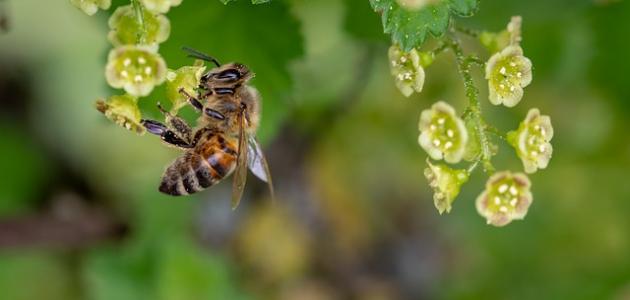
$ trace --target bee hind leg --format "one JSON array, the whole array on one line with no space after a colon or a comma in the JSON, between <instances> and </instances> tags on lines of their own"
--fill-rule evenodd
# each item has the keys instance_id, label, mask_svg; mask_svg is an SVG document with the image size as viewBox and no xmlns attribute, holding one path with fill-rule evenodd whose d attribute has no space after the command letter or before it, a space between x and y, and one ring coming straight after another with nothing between
<instances>
[{"instance_id":1,"label":"bee hind leg","mask_svg":"<svg viewBox=\"0 0 630 300\"><path fill-rule=\"evenodd\" d=\"M169 129L173 130L177 134L179 138L189 143L190 144L192 136L192 129L185 120L181 118L174 115L167 111L158 103L157 105L159 110L164 114L166 123L167 123Z\"/></svg>"},{"instance_id":2,"label":"bee hind leg","mask_svg":"<svg viewBox=\"0 0 630 300\"><path fill-rule=\"evenodd\" d=\"M157 121L153 120L142 119L141 123L149 133L151 133L160 136L163 141L169 144L182 148L192 148L193 146L191 143L185 140L178 136L178 134L165 125Z\"/></svg>"}]
</instances>

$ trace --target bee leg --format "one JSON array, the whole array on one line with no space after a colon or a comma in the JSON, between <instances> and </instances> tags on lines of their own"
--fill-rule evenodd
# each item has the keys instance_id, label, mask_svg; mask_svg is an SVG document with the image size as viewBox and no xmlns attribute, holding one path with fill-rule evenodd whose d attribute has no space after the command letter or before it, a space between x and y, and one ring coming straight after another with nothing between
<instances>
[{"instance_id":1,"label":"bee leg","mask_svg":"<svg viewBox=\"0 0 630 300\"><path fill-rule=\"evenodd\" d=\"M197 99L191 95L186 92L183 88L181 88L178 90L180 94L184 95L188 100L188 101L191 105L192 106L199 111L203 110L203 106L201 102Z\"/></svg>"},{"instance_id":2,"label":"bee leg","mask_svg":"<svg viewBox=\"0 0 630 300\"><path fill-rule=\"evenodd\" d=\"M158 108L165 116L166 123L168 124L169 128L177 134L179 138L190 143L192 134L192 130L186 121L178 117L173 115L167 111L158 103Z\"/></svg>"},{"instance_id":3,"label":"bee leg","mask_svg":"<svg viewBox=\"0 0 630 300\"><path fill-rule=\"evenodd\" d=\"M163 141L169 144L182 148L191 148L194 146L187 141L179 137L175 132L170 129L165 125L159 122L154 120L150 120L142 119L141 123L149 133L151 133L160 136Z\"/></svg>"}]
</instances>

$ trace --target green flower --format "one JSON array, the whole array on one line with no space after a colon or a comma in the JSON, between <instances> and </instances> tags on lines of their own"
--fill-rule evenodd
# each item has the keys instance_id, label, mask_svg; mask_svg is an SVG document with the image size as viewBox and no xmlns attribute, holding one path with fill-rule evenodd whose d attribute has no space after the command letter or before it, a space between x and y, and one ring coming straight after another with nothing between
<instances>
[{"instance_id":1,"label":"green flower","mask_svg":"<svg viewBox=\"0 0 630 300\"><path fill-rule=\"evenodd\" d=\"M484 45L491 53L495 53L500 51L505 48L511 45L519 45L522 39L521 34L521 30L522 18L519 16L513 16L507 26L506 29L500 32L496 33L484 31L479 35L479 39L482 45Z\"/></svg>"},{"instance_id":2,"label":"green flower","mask_svg":"<svg viewBox=\"0 0 630 300\"><path fill-rule=\"evenodd\" d=\"M418 52L414 49L408 52L405 52L400 49L398 45L392 45L389 50L388 54L390 62L390 70L395 79L395 82L397 87L405 97L409 97L414 91L420 93L423 88L425 77L425 71L421 64L421 60Z\"/></svg>"},{"instance_id":3,"label":"green flower","mask_svg":"<svg viewBox=\"0 0 630 300\"><path fill-rule=\"evenodd\" d=\"M469 173L465 170L452 169L447 166L442 164L438 165L433 165L428 159L427 161L428 166L424 171L425 176L429 182L429 184L434 191L434 204L440 214L446 213L450 212L452 203L459 193L462 185L469 180Z\"/></svg>"},{"instance_id":4,"label":"green flower","mask_svg":"<svg viewBox=\"0 0 630 300\"><path fill-rule=\"evenodd\" d=\"M487 63L486 68L486 76L489 86L489 99L492 104L497 105L503 104L508 107L512 107L519 103L524 93L523 88L529 85L532 80L532 74L531 70L532 66L531 61L523 55L523 52L520 46L509 46L500 52L493 55Z\"/></svg>"},{"instance_id":5,"label":"green flower","mask_svg":"<svg viewBox=\"0 0 630 300\"><path fill-rule=\"evenodd\" d=\"M182 0L140 0L141 2L147 10L157 13L165 13L169 11L170 7L175 6L177 6L181 4Z\"/></svg>"},{"instance_id":6,"label":"green flower","mask_svg":"<svg viewBox=\"0 0 630 300\"><path fill-rule=\"evenodd\" d=\"M201 61L196 61L194 66L185 66L175 70L169 70L166 77L167 78L166 91L167 96L173 104L173 111L177 111L182 107L186 105L188 100L179 90L183 88L189 95L196 95L196 88L198 87L200 79L206 68Z\"/></svg>"},{"instance_id":7,"label":"green flower","mask_svg":"<svg viewBox=\"0 0 630 300\"><path fill-rule=\"evenodd\" d=\"M97 110L104 114L107 118L130 131L134 131L139 134L143 134L145 132L145 128L141 124L141 113L137 105L137 98L127 94L123 95L112 96L109 100L106 101L102 99L97 100L96 105Z\"/></svg>"},{"instance_id":8,"label":"green flower","mask_svg":"<svg viewBox=\"0 0 630 300\"><path fill-rule=\"evenodd\" d=\"M441 0L396 0L397 3L402 7L410 11L414 11L419 10L429 5L438 3Z\"/></svg>"},{"instance_id":9,"label":"green flower","mask_svg":"<svg viewBox=\"0 0 630 300\"><path fill-rule=\"evenodd\" d=\"M553 128L549 116L541 115L537 107L529 110L525 120L521 122L517 130L509 132L507 136L509 142L516 150L517 154L521 159L526 173L533 173L540 169L545 169L550 161L553 149L550 141L553 136Z\"/></svg>"},{"instance_id":10,"label":"green flower","mask_svg":"<svg viewBox=\"0 0 630 300\"><path fill-rule=\"evenodd\" d=\"M154 87L160 84L165 80L166 74L166 65L162 57L156 52L154 47L143 46L125 45L111 50L108 57L108 62L106 66L106 79L109 85L115 88L122 88L131 95L136 96L146 96L152 91Z\"/></svg>"},{"instance_id":11,"label":"green flower","mask_svg":"<svg viewBox=\"0 0 630 300\"><path fill-rule=\"evenodd\" d=\"M420 145L429 155L432 159L437 160L443 159L449 163L458 163L463 157L468 139L468 133L462 119L457 116L454 109L447 103L441 101L436 103L429 109L422 111L419 124L420 135L418 141Z\"/></svg>"},{"instance_id":12,"label":"green flower","mask_svg":"<svg viewBox=\"0 0 630 300\"><path fill-rule=\"evenodd\" d=\"M170 22L164 15L154 14L147 10L143 10L144 27L138 23L133 7L129 5L118 7L109 19L109 23L110 31L107 37L113 45L118 46L122 45L135 44L139 42L139 37L144 33L144 43L149 44L158 44L164 42L168 37L170 33Z\"/></svg>"},{"instance_id":13,"label":"green flower","mask_svg":"<svg viewBox=\"0 0 630 300\"><path fill-rule=\"evenodd\" d=\"M94 15L98 10L99 8L104 10L108 9L111 5L111 0L70 0L71 4L80 9L85 13L90 16Z\"/></svg>"},{"instance_id":14,"label":"green flower","mask_svg":"<svg viewBox=\"0 0 630 300\"><path fill-rule=\"evenodd\" d=\"M513 220L520 220L524 218L533 199L530 189L531 184L526 174L518 173L513 174L508 171L503 171L495 174L489 178L486 184L486 189L476 198L476 206L478 213L486 219L487 223L498 227L507 225Z\"/></svg>"}]
</instances>

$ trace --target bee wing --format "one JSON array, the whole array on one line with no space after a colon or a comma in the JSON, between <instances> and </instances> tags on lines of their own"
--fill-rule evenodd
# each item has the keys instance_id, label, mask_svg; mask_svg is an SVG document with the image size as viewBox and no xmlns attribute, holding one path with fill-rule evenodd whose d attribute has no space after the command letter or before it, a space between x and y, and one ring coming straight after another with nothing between
<instances>
[{"instance_id":1,"label":"bee wing","mask_svg":"<svg viewBox=\"0 0 630 300\"><path fill-rule=\"evenodd\" d=\"M232 197L232 209L236 209L240 202L244 189L247 177L247 156L248 152L246 149L247 146L245 133L244 130L244 123L245 119L243 114L239 114L239 144L237 158L236 169L233 176Z\"/></svg>"},{"instance_id":2,"label":"bee wing","mask_svg":"<svg viewBox=\"0 0 630 300\"><path fill-rule=\"evenodd\" d=\"M274 191L268 164L266 159L262 151L262 148L255 137L256 136L250 135L248 138L248 165L253 174L257 177L263 181L268 183L269 188L272 199L274 196Z\"/></svg>"}]
</instances>

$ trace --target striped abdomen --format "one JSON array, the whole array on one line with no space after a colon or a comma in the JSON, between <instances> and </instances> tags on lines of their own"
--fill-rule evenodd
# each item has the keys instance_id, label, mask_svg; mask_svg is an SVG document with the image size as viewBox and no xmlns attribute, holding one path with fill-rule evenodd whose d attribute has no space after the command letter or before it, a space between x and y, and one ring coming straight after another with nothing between
<instances>
[{"instance_id":1,"label":"striped abdomen","mask_svg":"<svg viewBox=\"0 0 630 300\"><path fill-rule=\"evenodd\" d=\"M202 190L218 182L232 173L235 168L237 155L237 143L226 139L223 135L215 133L209 133L204 142L200 141L197 146L175 160L166 170L163 176L159 189L163 193L176 196L192 194Z\"/></svg>"}]
</instances>

